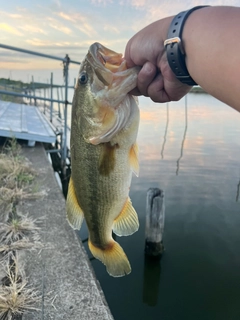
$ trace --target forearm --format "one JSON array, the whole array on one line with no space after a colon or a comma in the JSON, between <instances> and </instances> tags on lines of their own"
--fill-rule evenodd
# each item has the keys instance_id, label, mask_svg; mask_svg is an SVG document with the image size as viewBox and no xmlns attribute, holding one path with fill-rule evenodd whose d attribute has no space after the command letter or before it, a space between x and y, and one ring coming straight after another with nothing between
<instances>
[{"instance_id":1,"label":"forearm","mask_svg":"<svg viewBox=\"0 0 240 320\"><path fill-rule=\"evenodd\" d=\"M183 44L186 54L186 63L189 73L195 81L209 93L239 111L240 111L240 43L238 34L240 29L240 8L226 7L209 7L194 11L188 18L183 29Z\"/></svg>"},{"instance_id":2,"label":"forearm","mask_svg":"<svg viewBox=\"0 0 240 320\"><path fill-rule=\"evenodd\" d=\"M206 7L192 12L187 19L183 28L182 38L188 72L195 82L205 89L209 93L239 111L240 111L240 87L239 83L240 71L240 43L238 34L240 29L240 8L234 7ZM137 87L134 94L142 94L150 97L153 101L158 102L177 101L189 91L190 87L186 84L181 83L176 77L170 68L164 46L164 42L168 37L168 30L174 17L167 17L151 24L141 30L130 39L126 47L125 54L125 58L129 67L137 65L142 67L138 75L138 80Z\"/></svg>"}]
</instances>

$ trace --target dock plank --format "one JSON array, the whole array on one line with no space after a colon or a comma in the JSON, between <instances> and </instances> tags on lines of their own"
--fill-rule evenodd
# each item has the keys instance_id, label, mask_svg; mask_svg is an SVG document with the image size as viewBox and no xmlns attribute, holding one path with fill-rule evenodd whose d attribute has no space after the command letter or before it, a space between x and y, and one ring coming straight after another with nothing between
<instances>
[{"instance_id":1,"label":"dock plank","mask_svg":"<svg viewBox=\"0 0 240 320\"><path fill-rule=\"evenodd\" d=\"M56 135L53 127L43 114L39 112L38 107L34 106L2 101L0 99L0 136L7 137L14 137L18 139L41 142L52 143L56 142Z\"/></svg>"}]
</instances>

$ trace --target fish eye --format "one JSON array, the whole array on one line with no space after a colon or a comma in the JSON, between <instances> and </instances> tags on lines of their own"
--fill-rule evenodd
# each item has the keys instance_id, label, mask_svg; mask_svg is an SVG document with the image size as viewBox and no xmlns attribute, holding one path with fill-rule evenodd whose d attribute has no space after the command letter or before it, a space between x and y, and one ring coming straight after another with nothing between
<instances>
[{"instance_id":1,"label":"fish eye","mask_svg":"<svg viewBox=\"0 0 240 320\"><path fill-rule=\"evenodd\" d=\"M84 85L82 84L86 84L88 80L88 76L86 72L85 71L81 73L79 77L79 84Z\"/></svg>"}]
</instances>

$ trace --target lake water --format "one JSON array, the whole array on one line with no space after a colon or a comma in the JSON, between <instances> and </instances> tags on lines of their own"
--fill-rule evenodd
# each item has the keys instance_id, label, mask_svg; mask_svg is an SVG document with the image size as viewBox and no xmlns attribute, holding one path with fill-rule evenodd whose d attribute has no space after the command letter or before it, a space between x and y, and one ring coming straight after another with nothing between
<instances>
[{"instance_id":1,"label":"lake water","mask_svg":"<svg viewBox=\"0 0 240 320\"><path fill-rule=\"evenodd\" d=\"M189 94L186 100L161 105L153 103L150 99L140 98L141 119L138 140L140 155L140 177L133 177L130 194L134 206L139 215L140 229L133 236L117 238L127 255L132 267L131 275L120 278L111 278L104 267L98 260L92 260L92 265L99 280L115 320L156 320L214 320L240 320L239 294L240 290L240 125L240 114L207 94ZM164 190L166 210L164 241L165 251L161 260L153 262L146 260L144 256L144 246L146 193L149 187L157 187ZM85 225L80 232L81 239L88 237Z\"/></svg>"}]
</instances>

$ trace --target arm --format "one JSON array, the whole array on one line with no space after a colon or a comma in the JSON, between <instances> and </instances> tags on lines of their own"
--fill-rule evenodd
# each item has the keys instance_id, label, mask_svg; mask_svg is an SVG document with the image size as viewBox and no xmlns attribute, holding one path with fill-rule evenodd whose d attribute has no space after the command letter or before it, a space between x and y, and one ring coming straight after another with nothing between
<instances>
[{"instance_id":1,"label":"arm","mask_svg":"<svg viewBox=\"0 0 240 320\"><path fill-rule=\"evenodd\" d=\"M240 8L234 7L208 7L197 10L190 14L184 26L182 38L184 48L186 55L186 64L190 75L202 88L217 98L240 112L240 42L238 36L240 28ZM166 54L163 43L167 38L168 30L173 17L169 17L157 21L137 33L127 44L125 54L125 58L129 67L136 65L143 66L138 77L138 89L133 93L148 96L155 102L164 102L174 100L178 100L188 92L192 88L180 82L176 79L168 64Z\"/></svg>"}]
</instances>

